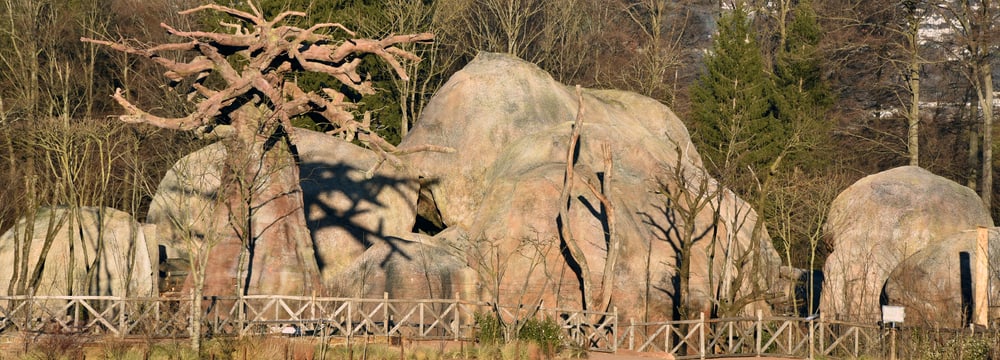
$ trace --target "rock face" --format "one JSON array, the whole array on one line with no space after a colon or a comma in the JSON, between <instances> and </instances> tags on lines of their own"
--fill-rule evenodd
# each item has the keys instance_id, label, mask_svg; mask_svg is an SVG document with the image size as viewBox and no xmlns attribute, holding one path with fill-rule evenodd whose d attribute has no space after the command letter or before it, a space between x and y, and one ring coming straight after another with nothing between
<instances>
[{"instance_id":1,"label":"rock face","mask_svg":"<svg viewBox=\"0 0 1000 360\"><path fill-rule=\"evenodd\" d=\"M409 234L413 226L418 184L401 175L391 165L383 165L368 178L367 172L374 167L379 158L373 152L325 134L297 128L294 134L301 162L300 172L306 216L314 243L316 257L324 282L330 282L349 267L372 245L391 235ZM147 221L157 225L161 244L169 258L187 258L188 241L202 242L216 203L216 197L225 150L220 144L213 144L181 159L164 177L152 202ZM238 249L234 249L233 257L239 256Z\"/></svg>"},{"instance_id":2,"label":"rock face","mask_svg":"<svg viewBox=\"0 0 1000 360\"><path fill-rule=\"evenodd\" d=\"M611 304L624 316L653 321L678 317L678 306L683 304L688 316L713 310L713 303L728 313L766 307L762 300L780 261L754 211L743 201L708 177L683 125L668 108L651 99L620 91L583 90L580 96L533 65L506 55L481 54L438 91L399 148L402 153L427 145L451 147L455 152L415 152L400 156L406 172L385 165L369 179L364 174L379 160L372 152L321 134L296 130L307 217L326 288L337 296L454 297L503 303L598 309ZM162 226L178 223L170 218L194 219L198 216L176 215L181 203L199 204L192 209L212 207L219 165L207 164L196 169L211 172L204 183L188 187L174 180L163 182L148 216ZM567 219L558 219L570 134L582 100L583 118ZM184 249L177 235L189 233L176 228L163 231L170 248ZM191 156L210 162L222 157L211 147ZM679 276L682 263L691 271L686 291L682 291ZM585 299L581 290L585 279L595 286ZM192 165L180 163L173 173L186 174ZM580 258L569 254L569 244L579 245ZM610 171L606 170L605 148L612 159ZM562 237L562 225L569 228L573 238ZM689 294L681 304L681 292ZM412 233L423 229L428 235Z\"/></svg>"},{"instance_id":3,"label":"rock face","mask_svg":"<svg viewBox=\"0 0 1000 360\"><path fill-rule=\"evenodd\" d=\"M400 237L388 237L368 249L351 263L352 265L327 284L332 292L341 296L379 298L386 294L391 298L426 299L452 298L457 294L468 296L469 290L461 286L475 279L468 277L465 264L450 253L448 249L435 244L429 236L420 234L409 234L408 239Z\"/></svg>"},{"instance_id":4,"label":"rock face","mask_svg":"<svg viewBox=\"0 0 1000 360\"><path fill-rule=\"evenodd\" d=\"M672 317L679 297L677 273L684 221L693 222L689 308L706 312L717 289L744 291L763 285L760 280L776 273L778 260L765 231L753 232L757 216L745 203L704 175L700 160L683 125L668 108L648 98L624 92L583 90L583 125L575 164L576 181L572 184L568 222L574 240L582 250L589 273L578 274L579 265L566 250L568 240L560 236L559 201L566 165L566 153L580 101L573 89L560 84L533 65L505 55L482 53L440 89L399 148L429 144L455 148L455 153L415 153L404 158L416 177L422 178L448 231L437 236L435 241L463 251L459 255L477 273L481 299L511 304L581 307L582 276L588 277L596 288L587 303L594 309L606 291L621 312L637 318L664 319ZM599 189L609 180L607 196L614 210L614 240L620 242L618 258L606 287L603 283L609 248L607 210L587 184ZM685 198L702 198L711 204L697 209L677 211L684 202L670 204L663 191ZM603 146L608 145L614 165L610 174L605 173ZM749 252L753 253L737 265L735 259ZM688 219L678 213L690 210L694 214ZM717 209L722 215L718 222L714 214Z\"/></svg>"},{"instance_id":5,"label":"rock face","mask_svg":"<svg viewBox=\"0 0 1000 360\"><path fill-rule=\"evenodd\" d=\"M973 296L976 285L973 281L975 272L977 231L963 231L928 246L902 261L890 274L884 289L884 299L887 304L904 306L906 310L906 324L939 328L961 328L968 324L974 302ZM989 254L1000 254L1000 236L995 228L989 230ZM996 271L996 258L990 265L990 282L996 285L1000 279ZM993 286L988 292L991 299L996 299L1000 291Z\"/></svg>"},{"instance_id":6,"label":"rock face","mask_svg":"<svg viewBox=\"0 0 1000 360\"><path fill-rule=\"evenodd\" d=\"M107 208L82 207L74 217L67 208L40 208L34 219L22 219L11 229L0 237L0 258L8 262L0 265L0 293L13 295L26 293L32 280L36 281L34 295L69 295L152 296L154 269L150 260L153 247L147 245L147 239L141 225L125 212ZM40 259L45 259L39 278L27 274L32 274ZM51 245L43 258L42 254L47 238ZM17 289L22 282L17 279L25 280L24 293ZM19 266L13 262L15 258L27 261ZM11 281L17 282L12 288ZM70 278L73 283L70 291Z\"/></svg>"},{"instance_id":7,"label":"rock face","mask_svg":"<svg viewBox=\"0 0 1000 360\"><path fill-rule=\"evenodd\" d=\"M890 273L906 258L943 241L951 235L980 226L992 227L992 220L976 194L970 189L918 167L907 166L889 170L863 178L841 193L832 204L825 230L833 249L824 267L825 279L820 308L828 316L852 321L875 322L880 318L879 298Z\"/></svg>"}]
</instances>

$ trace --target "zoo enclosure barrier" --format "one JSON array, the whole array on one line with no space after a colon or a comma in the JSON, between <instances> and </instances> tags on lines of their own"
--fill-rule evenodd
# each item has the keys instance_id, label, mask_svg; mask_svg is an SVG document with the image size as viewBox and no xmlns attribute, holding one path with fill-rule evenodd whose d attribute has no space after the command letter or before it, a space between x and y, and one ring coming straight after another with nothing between
<instances>
[{"instance_id":1,"label":"zoo enclosure barrier","mask_svg":"<svg viewBox=\"0 0 1000 360\"><path fill-rule=\"evenodd\" d=\"M474 319L477 313L488 313L511 319L531 317L556 321L562 330L564 341L592 351L615 352L621 349L640 352L664 352L679 358L706 358L742 355L859 357L865 355L887 354L888 332L876 326L838 321L828 321L823 318L765 317L759 314L749 317L714 318L661 322L638 322L633 319L621 320L617 311L601 312L541 307L503 306L457 299L390 299L387 294L380 298L350 298L253 295L240 297L204 297L200 314L204 336L238 336L283 333L289 335L348 339L371 336L415 340L441 340L476 341L477 326ZM190 336L192 298L134 298L103 296L0 296L0 336L22 333L83 334L121 337L166 338L185 338Z\"/></svg>"}]
</instances>

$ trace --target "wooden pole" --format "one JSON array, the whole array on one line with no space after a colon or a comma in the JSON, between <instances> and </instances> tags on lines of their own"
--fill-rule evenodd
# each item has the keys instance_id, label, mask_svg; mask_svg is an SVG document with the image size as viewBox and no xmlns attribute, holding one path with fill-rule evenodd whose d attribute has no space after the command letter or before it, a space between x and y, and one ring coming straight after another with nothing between
<instances>
[{"instance_id":1,"label":"wooden pole","mask_svg":"<svg viewBox=\"0 0 1000 360\"><path fill-rule=\"evenodd\" d=\"M890 360L895 360L897 359L896 354L896 330L895 326L891 326L890 329L891 334L890 337Z\"/></svg>"},{"instance_id":2,"label":"wooden pole","mask_svg":"<svg viewBox=\"0 0 1000 360\"><path fill-rule=\"evenodd\" d=\"M988 295L989 281L988 256L989 230L984 227L978 227L975 254L974 273L973 324L980 325L986 327L988 324Z\"/></svg>"}]
</instances>

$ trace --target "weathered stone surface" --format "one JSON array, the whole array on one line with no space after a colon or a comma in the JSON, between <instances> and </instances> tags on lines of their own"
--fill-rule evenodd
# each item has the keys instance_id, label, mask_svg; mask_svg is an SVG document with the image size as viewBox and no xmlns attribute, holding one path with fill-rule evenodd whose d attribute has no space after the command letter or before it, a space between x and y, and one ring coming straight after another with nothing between
<instances>
[{"instance_id":1,"label":"weathered stone surface","mask_svg":"<svg viewBox=\"0 0 1000 360\"><path fill-rule=\"evenodd\" d=\"M978 196L970 189L918 167L906 166L889 170L863 178L842 192L832 203L825 230L833 249L824 267L825 279L820 309L829 316L853 321L876 322L880 317L879 298L886 280L900 262L931 244L939 243L953 234L981 226L991 227L993 223Z\"/></svg>"},{"instance_id":2,"label":"weathered stone surface","mask_svg":"<svg viewBox=\"0 0 1000 360\"><path fill-rule=\"evenodd\" d=\"M331 281L349 266L374 242L387 236L409 233L413 227L418 184L401 175L390 164L384 164L368 178L367 172L372 169L378 160L377 155L370 151L325 134L296 128L294 135L301 162L300 173L307 221L315 247L316 257L324 282ZM174 166L163 179L152 202L147 221L156 224L160 234L160 240L170 258L187 257L186 233L193 235L189 239L200 242L207 231L216 201L225 149L218 144L214 144L185 157ZM233 249L233 256L238 256L239 249Z\"/></svg>"},{"instance_id":3,"label":"weathered stone surface","mask_svg":"<svg viewBox=\"0 0 1000 360\"><path fill-rule=\"evenodd\" d=\"M188 258L188 250L192 245L201 243L206 235L211 233L210 220L215 209L226 150L221 143L214 143L179 159L164 176L157 188L148 210L146 222L156 225L157 241L165 260L169 258Z\"/></svg>"},{"instance_id":4,"label":"weathered stone surface","mask_svg":"<svg viewBox=\"0 0 1000 360\"><path fill-rule=\"evenodd\" d=\"M17 291L18 284L11 286L12 281L19 283L18 279L37 279L30 275L40 260L44 260L41 273L34 288L34 295L97 295L120 296L149 296L153 294L154 268L151 264L151 248L141 225L125 212L109 208L82 207L73 217L67 208L41 208L33 219L20 219L14 227L0 237L0 293L11 295L29 293L30 281L26 282L23 291ZM42 254L47 238L51 244L44 258ZM15 253L19 253L18 259L27 261L19 266L15 262Z\"/></svg>"},{"instance_id":5,"label":"weathered stone surface","mask_svg":"<svg viewBox=\"0 0 1000 360\"><path fill-rule=\"evenodd\" d=\"M401 237L388 237L379 240L353 261L351 265L328 284L333 292L341 296L379 298L386 294L391 298L426 299L450 299L470 291L467 287L474 280L464 263L448 249L437 244L431 237L421 234L408 234Z\"/></svg>"},{"instance_id":6,"label":"weathered stone surface","mask_svg":"<svg viewBox=\"0 0 1000 360\"><path fill-rule=\"evenodd\" d=\"M464 256L479 275L481 299L512 304L534 304L541 301L547 306L580 307L581 282L575 273L576 265L565 252L557 221L568 144L579 101L573 89L560 84L533 65L509 56L484 53L455 75L434 97L400 148L427 143L455 148L455 153L417 153L404 158L416 175L427 179L444 223L453 231L437 237L438 242L466 251ZM726 267L751 248L759 256L758 275L775 274L779 262L765 231L753 234L757 216L747 204L705 177L697 154L682 123L666 107L651 100L624 92L583 90L584 119L575 171L577 179L572 188L569 222L575 240L582 248L595 288L591 306L600 295L608 250L606 211L585 183L599 187L610 177L610 198L616 213L616 237L622 240L613 283L607 288L620 312L639 318L664 319L674 316L677 278L678 218L662 192L661 182L675 191L712 198L712 205L697 211L697 237L692 254L691 306L699 310L707 307L719 286L739 291L760 277L743 276L744 283L734 284L738 272L753 272L748 262ZM609 144L615 164L611 174L604 174L602 144ZM684 169L684 186L672 175L677 167ZM711 281L708 263L715 263ZM714 209L724 215L716 222Z\"/></svg>"},{"instance_id":7,"label":"weathered stone surface","mask_svg":"<svg viewBox=\"0 0 1000 360\"><path fill-rule=\"evenodd\" d=\"M974 302L976 250L977 231L971 230L958 233L931 244L902 261L890 274L884 289L885 304L905 306L907 325L941 328L962 328L968 324ZM996 228L990 229L989 254L1000 254L1000 242ZM991 284L1000 284L1000 278L995 270L988 270ZM988 292L991 299L996 299L1000 293L1000 289L992 287ZM989 269L997 269L997 259L995 255Z\"/></svg>"},{"instance_id":8,"label":"weathered stone surface","mask_svg":"<svg viewBox=\"0 0 1000 360\"><path fill-rule=\"evenodd\" d=\"M481 53L477 58L456 74L436 93L409 134L400 144L400 148L429 144L452 147L461 151L453 153L423 152L407 156L407 162L417 175L438 180L432 189L443 219L448 225L472 227L472 218L484 195L487 173L507 147L523 138L556 127L566 130L575 118L578 102L574 89L557 83L544 71L519 59L501 54ZM650 148L676 153L675 148L685 152L687 161L699 166L702 160L694 149L686 128L668 108L651 99L625 92L609 90L585 90L584 104L588 117L585 126L592 124L614 125L618 133L619 153L633 152L635 160L648 162L647 168L656 167L658 158L642 157ZM568 132L553 139L554 143L532 142L540 149L519 153L522 159L512 159L509 163L535 164L539 161L564 161ZM633 175L649 177L652 173ZM676 161L676 154L667 158ZM588 153L580 153L584 156L596 156ZM635 141L628 144L624 139ZM594 134L598 129L586 133Z\"/></svg>"}]
</instances>

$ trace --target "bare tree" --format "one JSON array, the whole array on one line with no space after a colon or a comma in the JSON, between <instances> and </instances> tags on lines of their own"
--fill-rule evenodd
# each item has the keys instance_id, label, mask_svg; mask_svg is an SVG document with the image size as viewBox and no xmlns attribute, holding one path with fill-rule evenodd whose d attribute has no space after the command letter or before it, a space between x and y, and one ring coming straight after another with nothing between
<instances>
[{"instance_id":1,"label":"bare tree","mask_svg":"<svg viewBox=\"0 0 1000 360\"><path fill-rule=\"evenodd\" d=\"M968 69L965 74L975 91L982 118L981 136L982 140L982 167L980 191L982 200L988 211L992 211L993 183L993 150L994 96L992 63L995 59L1000 43L1000 5L997 1L990 0L968 1L960 0L958 1L942 1L938 5L953 31L955 46L952 54Z\"/></svg>"},{"instance_id":2,"label":"bare tree","mask_svg":"<svg viewBox=\"0 0 1000 360\"><path fill-rule=\"evenodd\" d=\"M267 20L251 2L249 12L225 6L210 4L182 11L182 15L210 10L227 16L236 23L223 23L232 33L179 30L166 24L160 24L167 32L186 41L142 48L123 43L83 38L87 42L104 45L125 53L146 57L167 69L165 75L171 83L190 86L189 98L197 104L194 112L178 118L156 116L137 107L119 90L112 96L127 112L122 121L184 131L209 132L222 137L227 151L224 184L232 184L220 190L224 203L212 216L219 238L207 267L206 294L233 294L232 283L245 283L240 292L309 294L323 291L305 219L291 118L298 116L314 116L329 123L332 134L363 143L382 155L384 160L399 165L395 147L371 131L367 122L355 119L348 96L336 89L342 86L357 94L371 94L374 90L368 80L358 72L364 54L372 54L389 63L401 78L408 78L400 60L418 60L415 55L397 48L397 44L432 40L432 34L398 35L379 40L350 38L355 34L339 23L320 23L306 29L284 24L288 18L306 16L303 12L288 11ZM318 92L306 92L295 84L293 74L298 70L327 74L334 83ZM184 51L195 55L185 61L170 60L160 54L172 51ZM244 244L249 248L245 276L241 274L239 256L234 256ZM326 32L340 32L346 39Z\"/></svg>"}]
</instances>

